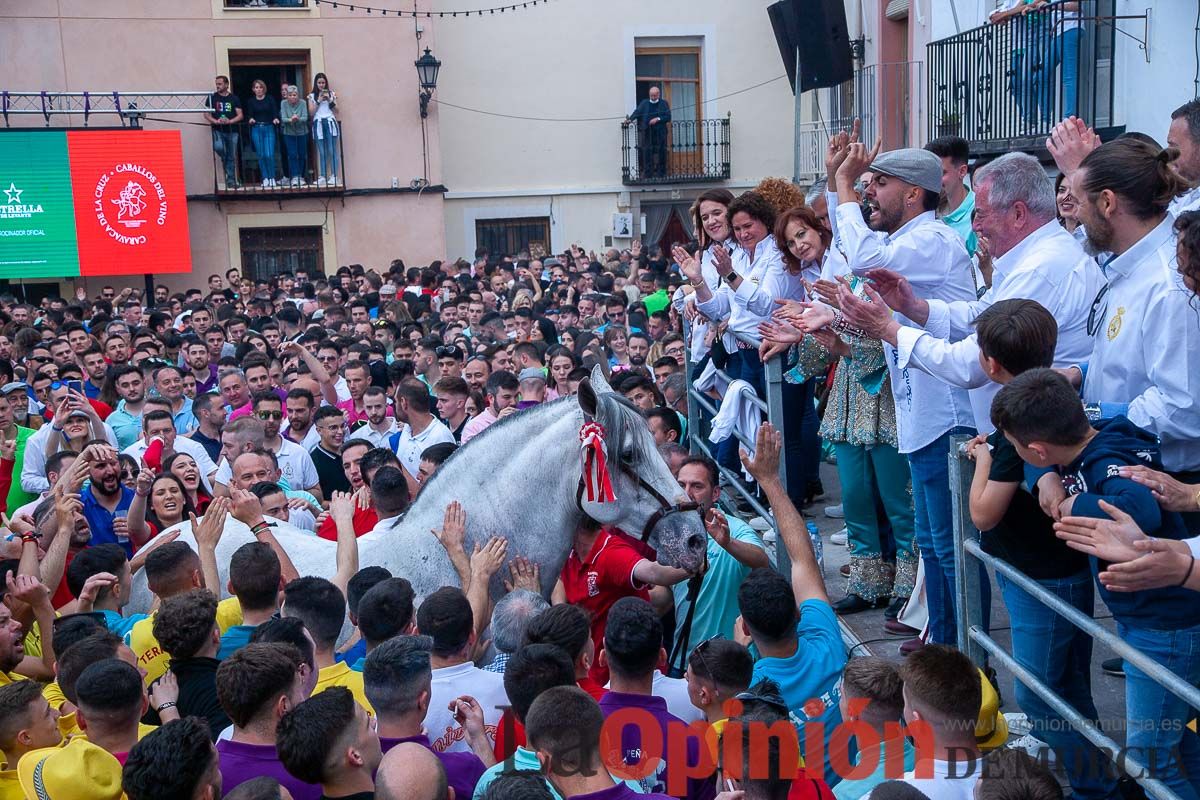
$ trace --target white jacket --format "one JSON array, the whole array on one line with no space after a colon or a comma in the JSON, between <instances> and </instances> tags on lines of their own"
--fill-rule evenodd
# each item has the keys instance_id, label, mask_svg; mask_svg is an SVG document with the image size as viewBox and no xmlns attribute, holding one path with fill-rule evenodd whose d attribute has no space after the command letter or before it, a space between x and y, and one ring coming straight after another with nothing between
<instances>
[{"instance_id":1,"label":"white jacket","mask_svg":"<svg viewBox=\"0 0 1200 800\"><path fill-rule=\"evenodd\" d=\"M756 402L757 396L753 388L748 382L738 379L731 383L724 395L717 414L713 419L709 438L711 442L718 443L728 438L736 429L747 441L754 442L762 420L762 412ZM754 458L754 449L739 441L739 445L747 449L751 458Z\"/></svg>"}]
</instances>

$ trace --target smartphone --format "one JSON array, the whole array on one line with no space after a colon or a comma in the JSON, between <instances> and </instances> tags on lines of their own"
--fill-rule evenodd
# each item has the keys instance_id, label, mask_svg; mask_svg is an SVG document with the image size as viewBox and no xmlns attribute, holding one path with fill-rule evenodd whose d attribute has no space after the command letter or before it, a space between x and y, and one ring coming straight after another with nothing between
<instances>
[{"instance_id":1,"label":"smartphone","mask_svg":"<svg viewBox=\"0 0 1200 800\"><path fill-rule=\"evenodd\" d=\"M69 380L65 382L68 389L76 392L82 395L84 392L83 382L78 380Z\"/></svg>"}]
</instances>

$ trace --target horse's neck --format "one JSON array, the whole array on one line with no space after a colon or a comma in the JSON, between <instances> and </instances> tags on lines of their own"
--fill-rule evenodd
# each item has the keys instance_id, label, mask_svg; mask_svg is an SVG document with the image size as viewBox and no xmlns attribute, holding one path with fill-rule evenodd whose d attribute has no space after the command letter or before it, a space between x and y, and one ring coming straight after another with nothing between
<instances>
[{"instance_id":1,"label":"horse's neck","mask_svg":"<svg viewBox=\"0 0 1200 800\"><path fill-rule=\"evenodd\" d=\"M468 512L468 531L481 530L470 524L472 513L485 522L483 530L508 537L518 535L521 528L538 530L544 537L557 541L561 535L567 544L582 516L575 501L579 472L578 430L582 420L577 405L570 401L556 402L523 413L510 421L496 424L454 456L418 496L406 515L405 526L429 524L439 529L448 500L458 498Z\"/></svg>"}]
</instances>

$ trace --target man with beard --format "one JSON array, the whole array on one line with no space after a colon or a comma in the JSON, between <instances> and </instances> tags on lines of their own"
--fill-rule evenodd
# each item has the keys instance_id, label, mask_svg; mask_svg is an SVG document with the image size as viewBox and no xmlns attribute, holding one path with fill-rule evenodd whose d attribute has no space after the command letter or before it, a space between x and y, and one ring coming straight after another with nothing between
<instances>
[{"instance_id":1,"label":"man with beard","mask_svg":"<svg viewBox=\"0 0 1200 800\"><path fill-rule=\"evenodd\" d=\"M90 442L87 446L98 445L88 463L90 483L81 493L82 513L87 522L90 533L89 546L110 543L118 544L125 550L127 557L132 557L134 546L144 545L144 541L131 542L125 518L117 522L117 512L127 512L134 496L134 491L123 486L120 481L120 469L117 451L105 442Z\"/></svg>"},{"instance_id":2,"label":"man with beard","mask_svg":"<svg viewBox=\"0 0 1200 800\"><path fill-rule=\"evenodd\" d=\"M367 422L348 435L347 440L365 440L373 447L386 446L389 439L397 430L397 423L395 418L389 414L387 395L383 389L375 386L369 386L363 394L362 400Z\"/></svg>"},{"instance_id":3,"label":"man with beard","mask_svg":"<svg viewBox=\"0 0 1200 800\"><path fill-rule=\"evenodd\" d=\"M633 332L627 337L627 349L629 360L630 368L645 367L646 363L652 343L650 337L643 333Z\"/></svg>"},{"instance_id":4,"label":"man with beard","mask_svg":"<svg viewBox=\"0 0 1200 800\"><path fill-rule=\"evenodd\" d=\"M315 396L309 387L301 384L299 378L289 391L285 403L287 421L280 434L309 451L319 443L319 436L314 423L313 417L316 409Z\"/></svg>"},{"instance_id":5,"label":"man with beard","mask_svg":"<svg viewBox=\"0 0 1200 800\"><path fill-rule=\"evenodd\" d=\"M506 370L497 370L488 378L486 386L487 408L468 422L463 432L461 443L465 445L470 439L479 434L500 418L516 412L516 407L520 385L516 375Z\"/></svg>"},{"instance_id":6,"label":"man with beard","mask_svg":"<svg viewBox=\"0 0 1200 800\"><path fill-rule=\"evenodd\" d=\"M390 437L388 445L398 456L409 484L409 496L415 496L419 487L416 480L419 469L421 453L428 447L441 442L455 443L455 439L449 428L431 413L431 398L424 383L412 378L402 381L396 390L396 416L404 424L400 431Z\"/></svg>"},{"instance_id":7,"label":"man with beard","mask_svg":"<svg viewBox=\"0 0 1200 800\"><path fill-rule=\"evenodd\" d=\"M220 462L222 446L220 438L227 418L227 413L218 394L210 392L198 395L193 402L193 410L199 425L187 437L201 446L214 464Z\"/></svg>"},{"instance_id":8,"label":"man with beard","mask_svg":"<svg viewBox=\"0 0 1200 800\"><path fill-rule=\"evenodd\" d=\"M141 419L145 399L145 382L141 370L136 366L125 364L116 367L113 373L114 386L120 399L114 411L109 417L107 421L116 434L118 447L122 449L136 441L141 432Z\"/></svg>"},{"instance_id":9,"label":"man with beard","mask_svg":"<svg viewBox=\"0 0 1200 800\"><path fill-rule=\"evenodd\" d=\"M951 302L976 300L972 263L961 239L935 216L942 184L942 161L930 151L908 148L877 155L861 143L838 137L832 143L830 171L833 175L838 204L835 211L834 242L855 274L862 275L876 268L888 268L907 279L917 297ZM909 457L913 487L916 536L925 565L932 642L943 644L955 643L953 527L949 493L948 460L950 436L974 431L974 418L967 393L919 371L898 368L895 347L884 345L897 413L898 450ZM863 194L870 216L866 220L853 184L868 167L875 176ZM901 324L912 324L907 317L899 317Z\"/></svg>"},{"instance_id":10,"label":"man with beard","mask_svg":"<svg viewBox=\"0 0 1200 800\"><path fill-rule=\"evenodd\" d=\"M486 392L486 384L491 372L487 358L483 356L473 356L466 363L463 369L462 378L466 381L471 391Z\"/></svg>"},{"instance_id":11,"label":"man with beard","mask_svg":"<svg viewBox=\"0 0 1200 800\"><path fill-rule=\"evenodd\" d=\"M39 493L50 489L45 473L47 442L50 437L63 435L61 427L56 427L53 420L49 423L43 425L26 441L25 458L20 475L20 484L23 490L30 493ZM88 400L78 393L74 393L64 384L51 384L46 387L45 402L48 409L58 408L69 397L74 397L74 402L70 410L82 409L84 403L94 404L100 402ZM104 432L103 443L113 448L116 444L117 439L112 427L106 422L93 422L94 430L99 430L101 425Z\"/></svg>"},{"instance_id":12,"label":"man with beard","mask_svg":"<svg viewBox=\"0 0 1200 800\"><path fill-rule=\"evenodd\" d=\"M201 339L196 339L187 343L185 347L185 359L189 370L196 380L197 394L206 393L216 388L217 378L217 370L216 365L212 363L207 345Z\"/></svg>"},{"instance_id":13,"label":"man with beard","mask_svg":"<svg viewBox=\"0 0 1200 800\"><path fill-rule=\"evenodd\" d=\"M1200 412L1197 408L1195 376L1200 374L1200 332L1191 303L1193 295L1183 287L1176 271L1176 238L1167 204L1188 188L1172 165L1169 152L1135 139L1122 139L1104 144L1090 153L1068 179L1079 204L1078 216L1086 231L1089 244L1099 252L1113 253L1104 267L1109 286L1094 308L1089 328L1097 335L1083 386L1083 395L1091 419L1123 415L1160 438L1164 468L1185 483L1195 483L1200 476Z\"/></svg>"}]
</instances>

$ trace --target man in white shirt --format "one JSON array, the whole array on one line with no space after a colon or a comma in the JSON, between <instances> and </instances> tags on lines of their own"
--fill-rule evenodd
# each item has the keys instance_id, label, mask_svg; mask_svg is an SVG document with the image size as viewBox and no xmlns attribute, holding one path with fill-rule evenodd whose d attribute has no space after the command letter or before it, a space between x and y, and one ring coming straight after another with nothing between
<instances>
[{"instance_id":1,"label":"man in white shirt","mask_svg":"<svg viewBox=\"0 0 1200 800\"><path fill-rule=\"evenodd\" d=\"M916 297L904 276L889 270L874 270L868 275L887 304L920 327L902 325L878 303L867 303L851 295L841 309L850 323L897 348L900 368L915 367L954 386L970 389L977 431L993 431L990 419L991 400L1001 386L990 381L981 368L974 327L975 318L994 303L1009 299L1035 299L1054 316L1059 328L1054 366L1063 367L1086 362L1094 344L1086 326L1092 304L1105 282L1096 263L1057 221L1054 187L1038 160L1024 153L1010 153L980 168L975 175L977 211L974 227L989 241L995 262L992 288L979 300L950 302Z\"/></svg>"},{"instance_id":2,"label":"man in white shirt","mask_svg":"<svg viewBox=\"0 0 1200 800\"><path fill-rule=\"evenodd\" d=\"M901 149L876 156L859 142L847 142L838 147L832 162L837 200L833 221L835 248L841 252L854 273L861 275L882 267L904 275L916 296L950 302L976 300L972 264L961 239L935 216L942 183L942 163L934 153L918 149ZM948 470L949 439L952 434L972 432L974 420L967 393L919 371L900 367L895 347L884 345L896 407L899 451L908 456L912 475L916 535L925 569L931 641L948 644L955 642L953 533ZM865 219L853 183L868 167L873 176L862 197L871 217ZM914 324L903 315L898 320L905 325Z\"/></svg>"},{"instance_id":3,"label":"man in white shirt","mask_svg":"<svg viewBox=\"0 0 1200 800\"><path fill-rule=\"evenodd\" d=\"M473 665L471 655L476 639L471 605L461 590L454 587L443 587L425 599L417 610L417 626L419 634L432 637L432 686L425 726L434 750L438 752L470 752L469 747L449 707L453 700L467 694L475 699L483 712L486 736L494 744L497 726L501 717L501 708L509 705L502 674L483 670Z\"/></svg>"},{"instance_id":4,"label":"man in white shirt","mask_svg":"<svg viewBox=\"0 0 1200 800\"><path fill-rule=\"evenodd\" d=\"M397 417L404 424L398 433L393 434L389 440L389 447L397 454L409 483L410 495L415 496L419 488L417 481L421 454L427 447L440 442L455 443L454 436L447 426L432 415L431 410L432 404L428 389L423 383L415 379L406 379L398 385L395 396Z\"/></svg>"},{"instance_id":5,"label":"man in white shirt","mask_svg":"<svg viewBox=\"0 0 1200 800\"><path fill-rule=\"evenodd\" d=\"M1176 197L1169 206L1170 213L1175 217L1185 212L1200 209L1200 166L1200 100L1191 100L1173 111L1167 137L1167 145L1179 150L1180 156L1173 164L1174 169L1190 184L1195 187Z\"/></svg>"},{"instance_id":6,"label":"man in white shirt","mask_svg":"<svg viewBox=\"0 0 1200 800\"><path fill-rule=\"evenodd\" d=\"M1160 438L1163 467L1189 481L1200 468L1200 409L1195 401L1200 392L1200 332L1192 293L1184 285L1176 269L1176 240L1171 217L1162 198L1177 194L1183 183L1172 169L1163 169L1158 149L1135 139L1122 139L1107 143L1091 152L1068 178L1091 246L1114 255L1102 266L1109 283L1093 312L1094 347L1083 383L1083 398L1093 418L1123 415Z\"/></svg>"},{"instance_id":7,"label":"man in white shirt","mask_svg":"<svg viewBox=\"0 0 1200 800\"><path fill-rule=\"evenodd\" d=\"M397 420L388 414L388 405L386 393L381 387L369 386L362 395L363 409L367 417L366 424L362 425L346 437L347 441L352 440L364 440L370 443L372 447L386 447L390 438L398 429Z\"/></svg>"},{"instance_id":8,"label":"man in white shirt","mask_svg":"<svg viewBox=\"0 0 1200 800\"><path fill-rule=\"evenodd\" d=\"M307 379L297 379L292 385L285 402L286 420L280 431L281 436L299 445L309 452L320 443L320 437L314 422L314 416L316 409L316 395L309 387L300 385Z\"/></svg>"}]
</instances>

